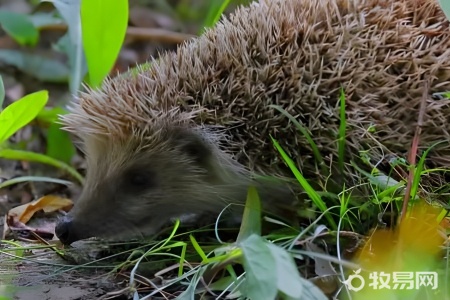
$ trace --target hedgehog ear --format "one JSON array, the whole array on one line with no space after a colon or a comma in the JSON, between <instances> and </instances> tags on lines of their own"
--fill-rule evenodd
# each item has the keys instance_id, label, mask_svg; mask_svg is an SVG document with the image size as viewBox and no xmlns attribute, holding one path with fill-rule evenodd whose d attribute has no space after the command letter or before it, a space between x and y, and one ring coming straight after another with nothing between
<instances>
[{"instance_id":1,"label":"hedgehog ear","mask_svg":"<svg viewBox=\"0 0 450 300\"><path fill-rule=\"evenodd\" d=\"M211 147L207 141L198 133L188 130L184 129L180 129L175 131L174 137L174 141L179 149L184 153L191 158L202 167L208 168L211 156L212 156L212 151Z\"/></svg>"}]
</instances>

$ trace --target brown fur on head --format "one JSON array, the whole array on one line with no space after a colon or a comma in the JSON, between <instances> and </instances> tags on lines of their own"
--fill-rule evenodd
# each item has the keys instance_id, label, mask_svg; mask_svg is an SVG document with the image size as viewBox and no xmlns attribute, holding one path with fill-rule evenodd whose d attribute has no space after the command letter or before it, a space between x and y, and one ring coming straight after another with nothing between
<instances>
[{"instance_id":1,"label":"brown fur on head","mask_svg":"<svg viewBox=\"0 0 450 300\"><path fill-rule=\"evenodd\" d=\"M412 140L426 81L430 86L420 142L421 151L450 136L450 99L432 99L431 94L450 91L450 36L449 23L435 0L261 0L246 7L241 7L228 19L224 19L200 37L180 46L176 53L168 53L136 70L106 81L102 88L81 95L78 103L72 104L71 113L62 117L65 128L80 137L88 162L86 185L82 195L69 217L56 228L63 240L70 241L89 236L114 235L128 231L139 234L153 233L167 219L185 214L217 211L230 201L243 203L251 172L264 175L293 176L271 144L270 135L277 139L305 176L323 186L328 178L316 164L310 144L286 116L271 105L281 107L300 122L310 133L321 152L325 166L332 166L337 159L340 124L339 96L341 87L346 95L346 160L360 162L360 151L367 151L373 164L378 163L386 152L402 156L408 152ZM442 144L429 151L428 160L443 167L450 167L450 149L447 144ZM133 187L127 174L137 167L147 180L145 192ZM261 184L263 196L277 203L278 187ZM353 185L354 169L348 163L339 178ZM220 129L206 130L212 124ZM64 227L71 226L68 234ZM228 139L219 131L225 131Z\"/></svg>"}]
</instances>

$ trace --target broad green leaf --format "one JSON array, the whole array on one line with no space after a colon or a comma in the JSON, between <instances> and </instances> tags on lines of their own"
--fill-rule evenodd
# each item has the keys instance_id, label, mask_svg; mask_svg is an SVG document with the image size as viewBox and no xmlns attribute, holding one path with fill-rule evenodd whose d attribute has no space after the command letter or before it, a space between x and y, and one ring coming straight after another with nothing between
<instances>
[{"instance_id":1,"label":"broad green leaf","mask_svg":"<svg viewBox=\"0 0 450 300\"><path fill-rule=\"evenodd\" d=\"M284 249L274 244L266 243L267 246L276 264L276 268L272 272L276 273L277 290L283 295L282 299L293 300L299 300L303 299L314 300L324 300L328 299L319 288L308 280L300 276L294 260L290 254Z\"/></svg>"},{"instance_id":2,"label":"broad green leaf","mask_svg":"<svg viewBox=\"0 0 450 300\"><path fill-rule=\"evenodd\" d=\"M391 193L397 189L405 186L405 182L401 181L399 182L392 178L383 174L379 174L373 175L371 173L367 172L359 167L354 161L350 161L351 165L360 173L369 179L370 182L378 187L384 191L387 191L387 193Z\"/></svg>"},{"instance_id":3,"label":"broad green leaf","mask_svg":"<svg viewBox=\"0 0 450 300\"><path fill-rule=\"evenodd\" d=\"M59 124L54 123L49 126L47 134L47 150L46 154L51 157L67 164L69 164L76 151L73 145L70 137L68 132L62 130Z\"/></svg>"},{"instance_id":4,"label":"broad green leaf","mask_svg":"<svg viewBox=\"0 0 450 300\"><path fill-rule=\"evenodd\" d=\"M5 97L5 91L2 77L0 74L0 112L2 111L2 107Z\"/></svg>"},{"instance_id":5,"label":"broad green leaf","mask_svg":"<svg viewBox=\"0 0 450 300\"><path fill-rule=\"evenodd\" d=\"M178 300L190 300L195 299L196 289L198 282L200 282L200 276L195 276L198 273L201 273L199 272L198 272L196 273L195 273L194 277L195 281L194 280L190 280L189 284L187 286L183 291L182 293L178 295L175 299ZM132 299L140 299L136 292L135 297Z\"/></svg>"},{"instance_id":6,"label":"broad green leaf","mask_svg":"<svg viewBox=\"0 0 450 300\"><path fill-rule=\"evenodd\" d=\"M301 299L316 300L326 300L328 299L318 287L308 280L304 278L300 277L300 284L302 284L303 294Z\"/></svg>"},{"instance_id":7,"label":"broad green leaf","mask_svg":"<svg viewBox=\"0 0 450 300\"><path fill-rule=\"evenodd\" d=\"M111 70L116 60L125 37L128 19L128 0L115 0L114 2L106 0L81 0L81 18L82 40L88 67L89 78L89 82L92 87L98 87Z\"/></svg>"},{"instance_id":8,"label":"broad green leaf","mask_svg":"<svg viewBox=\"0 0 450 300\"><path fill-rule=\"evenodd\" d=\"M30 94L16 101L4 109L0 114L0 144L4 142L11 136L21 128L26 125L33 120L36 116L43 108L46 104L48 99L48 92L44 90Z\"/></svg>"},{"instance_id":9,"label":"broad green leaf","mask_svg":"<svg viewBox=\"0 0 450 300\"><path fill-rule=\"evenodd\" d=\"M67 66L55 59L52 59L29 53L12 50L0 50L0 61L16 67L25 73L45 82L67 82L69 74L69 70Z\"/></svg>"},{"instance_id":10,"label":"broad green leaf","mask_svg":"<svg viewBox=\"0 0 450 300\"><path fill-rule=\"evenodd\" d=\"M0 24L3 29L18 43L22 45L29 45L34 46L37 42L39 37L39 33L32 23L29 19L27 15L17 13L10 11L0 10Z\"/></svg>"},{"instance_id":11,"label":"broad green leaf","mask_svg":"<svg viewBox=\"0 0 450 300\"><path fill-rule=\"evenodd\" d=\"M38 121L48 123L53 123L57 121L58 121L59 117L57 116L62 115L63 115L68 113L69 112L61 107L57 106L50 109L45 108L39 112L36 118Z\"/></svg>"},{"instance_id":12,"label":"broad green leaf","mask_svg":"<svg viewBox=\"0 0 450 300\"><path fill-rule=\"evenodd\" d=\"M275 272L277 277L276 281L278 290L292 299L301 299L302 294L303 290L301 279L302 279L299 273L296 265L293 259L286 250L278 246L273 244L267 243L267 246L270 251L272 256L276 263L276 268L271 272Z\"/></svg>"},{"instance_id":13,"label":"broad green leaf","mask_svg":"<svg viewBox=\"0 0 450 300\"><path fill-rule=\"evenodd\" d=\"M26 151L10 149L4 149L0 151L0 158L15 160L31 161L36 162L47 164L58 168L66 172L71 175L75 178L81 183L85 182L84 181L83 177L73 168L69 165L43 154Z\"/></svg>"},{"instance_id":14,"label":"broad green leaf","mask_svg":"<svg viewBox=\"0 0 450 300\"><path fill-rule=\"evenodd\" d=\"M243 253L243 265L246 273L245 276L245 283L244 290L242 290L242 294L251 299L276 299L277 291L277 275L275 271L276 269L276 262L271 253L267 245L267 244L261 236L254 234L238 244Z\"/></svg>"},{"instance_id":15,"label":"broad green leaf","mask_svg":"<svg viewBox=\"0 0 450 300\"><path fill-rule=\"evenodd\" d=\"M242 221L238 237L237 242L247 239L250 235L254 234L261 235L261 205L259 196L256 187L250 186L248 190L247 198L245 207Z\"/></svg>"},{"instance_id":16,"label":"broad green leaf","mask_svg":"<svg viewBox=\"0 0 450 300\"><path fill-rule=\"evenodd\" d=\"M209 3L210 5L208 11L207 16L203 24L203 25L205 29L214 26L219 20L221 16L230 3L230 0L210 0ZM201 30L204 31L204 29Z\"/></svg>"}]
</instances>

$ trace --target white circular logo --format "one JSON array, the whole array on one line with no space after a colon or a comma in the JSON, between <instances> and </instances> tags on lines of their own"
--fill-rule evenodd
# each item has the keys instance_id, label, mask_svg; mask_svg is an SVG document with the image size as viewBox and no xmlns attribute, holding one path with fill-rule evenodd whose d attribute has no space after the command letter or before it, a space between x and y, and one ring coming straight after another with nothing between
<instances>
[{"instance_id":1,"label":"white circular logo","mask_svg":"<svg viewBox=\"0 0 450 300\"><path fill-rule=\"evenodd\" d=\"M351 275L344 281L342 281L343 285L344 283L350 291L354 291L357 292L364 288L365 282L364 278L360 275L359 274L361 271L361 269L359 269L353 272L355 273ZM353 282L356 278L356 281L359 281L359 285L353 285Z\"/></svg>"}]
</instances>

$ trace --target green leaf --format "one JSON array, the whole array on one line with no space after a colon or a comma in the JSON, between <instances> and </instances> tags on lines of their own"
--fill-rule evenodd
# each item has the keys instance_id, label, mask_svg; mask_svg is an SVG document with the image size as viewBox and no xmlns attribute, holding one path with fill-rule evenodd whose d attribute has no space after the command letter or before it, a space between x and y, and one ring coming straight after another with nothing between
<instances>
[{"instance_id":1,"label":"green leaf","mask_svg":"<svg viewBox=\"0 0 450 300\"><path fill-rule=\"evenodd\" d=\"M58 168L66 172L71 175L75 178L81 183L85 182L84 181L83 177L73 168L69 165L68 165L63 162L54 159L48 156L43 154L25 151L10 149L4 149L0 151L0 158L3 158L13 160L17 160L30 161L42 163L50 165Z\"/></svg>"},{"instance_id":2,"label":"green leaf","mask_svg":"<svg viewBox=\"0 0 450 300\"><path fill-rule=\"evenodd\" d=\"M388 191L388 193L390 193L398 188L403 187L404 187L405 183L406 182L402 181L399 182L392 178L383 174L378 174L372 175L371 173L367 172L362 169L353 161L350 161L351 165L360 173L369 179L370 182L380 188L380 189Z\"/></svg>"},{"instance_id":3,"label":"green leaf","mask_svg":"<svg viewBox=\"0 0 450 300\"><path fill-rule=\"evenodd\" d=\"M125 37L128 19L128 0L115 0L114 2L106 0L81 0L81 18L82 40L88 67L89 79L90 84L93 88L99 86L111 70L116 60Z\"/></svg>"},{"instance_id":4,"label":"green leaf","mask_svg":"<svg viewBox=\"0 0 450 300\"><path fill-rule=\"evenodd\" d=\"M4 142L11 136L21 128L26 125L35 118L37 114L41 111L46 104L48 100L48 92L44 90L30 94L16 101L4 109L0 114L0 144Z\"/></svg>"},{"instance_id":5,"label":"green leaf","mask_svg":"<svg viewBox=\"0 0 450 300\"><path fill-rule=\"evenodd\" d=\"M276 263L276 269L271 271L276 273L277 288L281 292L292 299L301 299L303 288L301 282L301 277L299 273L296 265L293 259L286 250L278 246L273 244L267 243L267 246L270 251L272 256Z\"/></svg>"},{"instance_id":6,"label":"green leaf","mask_svg":"<svg viewBox=\"0 0 450 300\"><path fill-rule=\"evenodd\" d=\"M233 290L238 286L240 285L242 281L242 277L237 279L235 277L231 276L224 276L219 279L218 280L211 283L209 283L208 288L209 290L218 291L228 291ZM232 299L231 296L230 299Z\"/></svg>"},{"instance_id":7,"label":"green leaf","mask_svg":"<svg viewBox=\"0 0 450 300\"><path fill-rule=\"evenodd\" d=\"M10 11L0 10L0 24L5 31L18 43L21 45L29 45L34 46L37 42L39 37L39 33L32 23L29 19L27 15L17 13Z\"/></svg>"},{"instance_id":8,"label":"green leaf","mask_svg":"<svg viewBox=\"0 0 450 300\"><path fill-rule=\"evenodd\" d=\"M0 74L0 112L2 111L2 107L5 97L5 91L2 77Z\"/></svg>"},{"instance_id":9,"label":"green leaf","mask_svg":"<svg viewBox=\"0 0 450 300\"><path fill-rule=\"evenodd\" d=\"M318 287L308 280L304 278L300 278L300 281L303 287L303 294L301 299L316 300L326 300L328 299Z\"/></svg>"},{"instance_id":10,"label":"green leaf","mask_svg":"<svg viewBox=\"0 0 450 300\"><path fill-rule=\"evenodd\" d=\"M247 239L250 235L254 234L261 235L261 205L259 196L257 191L255 187L250 186L248 190L247 198L245 207L242 221L238 237L237 238L237 242Z\"/></svg>"},{"instance_id":11,"label":"green leaf","mask_svg":"<svg viewBox=\"0 0 450 300\"><path fill-rule=\"evenodd\" d=\"M206 19L205 18L204 25L203 23L204 29L202 31L207 28L214 26L219 20L221 16L230 3L230 0L210 0L209 3L210 4Z\"/></svg>"},{"instance_id":12,"label":"green leaf","mask_svg":"<svg viewBox=\"0 0 450 300\"><path fill-rule=\"evenodd\" d=\"M266 243L262 237L255 234L253 234L239 244L240 247L243 253L243 265L246 273L245 276L245 284L241 293L246 297L252 299L276 299L277 291L277 275L274 271L276 268L276 262L271 253Z\"/></svg>"},{"instance_id":13,"label":"green leaf","mask_svg":"<svg viewBox=\"0 0 450 300\"><path fill-rule=\"evenodd\" d=\"M297 300L305 299L318 300L324 300L328 299L320 289L308 280L300 276L296 263L290 254L284 249L274 244L266 243L265 244L275 262L275 267L270 271L276 275L275 280L278 292L284 296L280 299Z\"/></svg>"},{"instance_id":14,"label":"green leaf","mask_svg":"<svg viewBox=\"0 0 450 300\"><path fill-rule=\"evenodd\" d=\"M419 186L422 174L423 169L424 171L425 160L429 153L432 149L433 148L439 144L443 143L446 141L441 141L434 144L425 151L422 155L419 161L416 166L416 170L415 171L411 189L410 199L415 199L416 194L419 190Z\"/></svg>"},{"instance_id":15,"label":"green leaf","mask_svg":"<svg viewBox=\"0 0 450 300\"><path fill-rule=\"evenodd\" d=\"M344 170L344 166L346 134L346 130L347 126L345 105L346 101L346 97L343 88L341 88L340 93L340 125L339 129L338 148L338 163L340 170L343 174Z\"/></svg>"},{"instance_id":16,"label":"green leaf","mask_svg":"<svg viewBox=\"0 0 450 300\"><path fill-rule=\"evenodd\" d=\"M59 115L63 115L68 113L68 111L58 106L59 107L54 107L50 109L45 108L39 112L36 118L38 121L48 123L53 123L57 121L59 117Z\"/></svg>"},{"instance_id":17,"label":"green leaf","mask_svg":"<svg viewBox=\"0 0 450 300\"><path fill-rule=\"evenodd\" d=\"M13 50L0 50L0 60L9 65L15 66L16 67L25 73L45 82L67 82L69 74L69 70L67 66L55 59L51 59L37 55Z\"/></svg>"},{"instance_id":18,"label":"green leaf","mask_svg":"<svg viewBox=\"0 0 450 300\"><path fill-rule=\"evenodd\" d=\"M47 134L47 149L46 154L50 157L69 164L76 151L73 145L70 137L68 132L61 130L61 125L54 123L49 126Z\"/></svg>"},{"instance_id":19,"label":"green leaf","mask_svg":"<svg viewBox=\"0 0 450 300\"><path fill-rule=\"evenodd\" d=\"M201 247L198 243L193 235L191 234L189 237L192 245L196 251L202 259L202 262L206 262L208 261L208 257L207 256Z\"/></svg>"}]
</instances>

